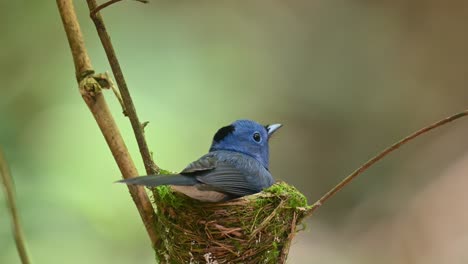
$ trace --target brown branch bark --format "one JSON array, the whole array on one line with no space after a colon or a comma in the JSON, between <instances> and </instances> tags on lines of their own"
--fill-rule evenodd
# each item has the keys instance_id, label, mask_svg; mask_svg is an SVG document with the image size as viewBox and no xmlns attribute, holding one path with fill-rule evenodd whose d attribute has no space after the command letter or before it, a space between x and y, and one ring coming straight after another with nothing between
<instances>
[{"instance_id":1,"label":"brown branch bark","mask_svg":"<svg viewBox=\"0 0 468 264\"><path fill-rule=\"evenodd\" d=\"M105 8L109 6L119 2L123 0L111 0L109 1L104 3L98 6L91 11L91 16L95 15L92 13L96 13ZM134 0L143 3L148 3L148 1L146 0Z\"/></svg>"},{"instance_id":2,"label":"brown branch bark","mask_svg":"<svg viewBox=\"0 0 468 264\"><path fill-rule=\"evenodd\" d=\"M75 11L74 12L74 7L71 1L57 1L57 3L68 40L74 63L77 81L81 81L85 77L94 73L91 63L84 44L84 41Z\"/></svg>"},{"instance_id":3,"label":"brown branch bark","mask_svg":"<svg viewBox=\"0 0 468 264\"><path fill-rule=\"evenodd\" d=\"M315 202L310 210L309 209L308 215L311 215L314 211L320 207L328 200L347 185L354 179L376 163L392 152L399 148L403 145L416 138L434 129L442 126L448 123L468 115L468 109L461 112L448 117L438 121L419 130L411 134L390 146L369 160L353 172L320 198L317 202Z\"/></svg>"},{"instance_id":4,"label":"brown branch bark","mask_svg":"<svg viewBox=\"0 0 468 264\"><path fill-rule=\"evenodd\" d=\"M134 177L139 175L118 128L109 109L101 90L111 82L104 77L93 75L94 71L87 53L80 27L77 19L72 0L57 0L58 7L74 60L76 75L79 85L80 92L84 100L94 117L103 135L124 178ZM153 221L155 216L152 205L143 187L129 186L130 193L143 221L150 238L154 246L157 240L156 231Z\"/></svg>"},{"instance_id":5,"label":"brown branch bark","mask_svg":"<svg viewBox=\"0 0 468 264\"><path fill-rule=\"evenodd\" d=\"M91 18L95 25L98 34L106 54L122 97L125 108L125 113L128 117L131 123L143 161L147 174L157 174L159 171L159 167L154 163L144 135L144 128L137 115L136 110L121 68L109 35L100 12L95 12L100 10L95 0L87 0Z\"/></svg>"},{"instance_id":6,"label":"brown branch bark","mask_svg":"<svg viewBox=\"0 0 468 264\"><path fill-rule=\"evenodd\" d=\"M13 232L17 249L21 260L21 264L29 264L30 260L27 253L24 236L21 226L19 216L16 205L13 183L8 165L4 157L1 148L0 150L0 174L4 188L6 196L6 200L9 208L12 220Z\"/></svg>"}]
</instances>

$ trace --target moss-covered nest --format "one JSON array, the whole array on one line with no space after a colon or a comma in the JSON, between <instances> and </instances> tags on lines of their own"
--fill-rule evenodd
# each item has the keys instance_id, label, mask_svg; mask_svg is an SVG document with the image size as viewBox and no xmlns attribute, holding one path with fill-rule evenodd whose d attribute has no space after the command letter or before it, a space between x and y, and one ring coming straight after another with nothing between
<instances>
[{"instance_id":1,"label":"moss-covered nest","mask_svg":"<svg viewBox=\"0 0 468 264\"><path fill-rule=\"evenodd\" d=\"M221 203L205 203L199 202L174 191L169 186L161 186L153 189L154 199L157 214L156 225L159 232L160 243L155 246L157 260L161 263L210 263L214 264L231 263L284 263L288 254L291 241L296 232L300 230L301 222L310 208L304 195L292 186L279 182L260 193Z\"/></svg>"}]
</instances>

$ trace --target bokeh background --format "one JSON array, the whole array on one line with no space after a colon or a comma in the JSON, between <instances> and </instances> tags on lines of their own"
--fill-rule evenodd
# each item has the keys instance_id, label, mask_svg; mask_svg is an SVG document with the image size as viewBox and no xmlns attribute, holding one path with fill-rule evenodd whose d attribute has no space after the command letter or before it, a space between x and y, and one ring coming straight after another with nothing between
<instances>
[{"instance_id":1,"label":"bokeh background","mask_svg":"<svg viewBox=\"0 0 468 264\"><path fill-rule=\"evenodd\" d=\"M206 152L216 129L237 119L250 118L264 123L281 122L284 126L271 143L271 169L275 177L296 186L313 202L342 178L381 149L420 127L468 107L468 34L468 3L463 1L412 0L292 1L152 1L148 6L127 0L104 10L104 15L141 119L149 121L147 139L157 162L163 168L176 171ZM10 163L29 250L35 263L153 263L154 258L142 224L125 187L113 183L120 174L97 126L78 93L71 55L54 1L23 1L0 1L0 143ZM307 228L294 242L288 263L468 263L468 204L468 139L468 120L462 120L431 133L393 154L367 172L309 218ZM94 67L99 73L110 70L84 1L74 1ZM0 195L0 263L19 263L11 232L4 195ZM130 126L111 91L105 93L141 173L143 169Z\"/></svg>"}]
</instances>

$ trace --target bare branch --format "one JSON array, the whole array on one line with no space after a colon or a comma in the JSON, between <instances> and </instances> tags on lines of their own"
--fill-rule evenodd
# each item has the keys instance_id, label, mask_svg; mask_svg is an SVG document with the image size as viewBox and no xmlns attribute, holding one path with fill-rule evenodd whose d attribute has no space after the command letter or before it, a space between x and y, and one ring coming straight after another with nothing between
<instances>
[{"instance_id":1,"label":"bare branch","mask_svg":"<svg viewBox=\"0 0 468 264\"><path fill-rule=\"evenodd\" d=\"M93 70L85 47L83 38L73 5L71 0L57 0L57 4L68 39L75 64L76 74L79 84L79 88L83 98L93 115L103 135L124 178L134 177L139 175L118 128L109 109L102 92L102 88L109 88L111 81L107 79L106 74L97 75L93 75ZM153 244L157 241L156 230L153 222L155 215L152 205L143 187L138 186L129 186L130 193L143 221L147 231Z\"/></svg>"},{"instance_id":2,"label":"bare branch","mask_svg":"<svg viewBox=\"0 0 468 264\"><path fill-rule=\"evenodd\" d=\"M118 60L109 35L106 28L102 17L100 13L95 11L98 8L96 0L87 0L91 18L95 25L98 34L108 59L122 97L125 108L125 112L130 120L140 151L147 174L157 174L159 171L159 167L155 164L153 160L144 136L144 131L137 115L135 107Z\"/></svg>"},{"instance_id":3,"label":"bare branch","mask_svg":"<svg viewBox=\"0 0 468 264\"><path fill-rule=\"evenodd\" d=\"M98 6L94 9L90 11L91 15L92 16L93 16L98 12L99 12L103 9L115 3L122 1L123 0L111 0L107 2ZM135 1L147 4L150 1L144 0L133 0Z\"/></svg>"},{"instance_id":4,"label":"bare branch","mask_svg":"<svg viewBox=\"0 0 468 264\"><path fill-rule=\"evenodd\" d=\"M398 148L421 135L434 129L442 126L448 123L460 118L468 115L468 110L458 113L434 123L419 130L395 143L389 147L384 150L380 153L372 158L357 169L344 179L328 192L324 195L316 202L312 206L308 213L310 215L324 203L347 185L356 177L361 174L374 164Z\"/></svg>"},{"instance_id":5,"label":"bare branch","mask_svg":"<svg viewBox=\"0 0 468 264\"><path fill-rule=\"evenodd\" d=\"M71 50L75 68L77 81L81 81L85 77L94 73L91 63L84 44L84 40L82 34L75 11L73 5L71 1L61 1L57 0L57 3L68 40L69 45Z\"/></svg>"},{"instance_id":6,"label":"bare branch","mask_svg":"<svg viewBox=\"0 0 468 264\"><path fill-rule=\"evenodd\" d=\"M4 157L1 148L0 151L0 173L6 196L6 199L10 212L12 218L13 232L15 239L17 249L22 263L25 264L29 264L30 262L26 249L25 241L19 218L19 215L16 207L16 203L14 193L14 188L13 183L7 163Z\"/></svg>"},{"instance_id":7,"label":"bare branch","mask_svg":"<svg viewBox=\"0 0 468 264\"><path fill-rule=\"evenodd\" d=\"M92 14L90 15L93 16L98 12L103 9L115 3L122 1L123 0L111 0L109 1L104 3L98 6L89 12Z\"/></svg>"}]
</instances>

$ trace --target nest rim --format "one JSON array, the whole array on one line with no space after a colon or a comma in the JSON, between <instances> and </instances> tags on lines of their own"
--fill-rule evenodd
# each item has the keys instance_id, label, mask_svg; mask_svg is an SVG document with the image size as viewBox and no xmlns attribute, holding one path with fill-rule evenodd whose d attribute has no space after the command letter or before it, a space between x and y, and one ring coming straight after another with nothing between
<instances>
[{"instance_id":1,"label":"nest rim","mask_svg":"<svg viewBox=\"0 0 468 264\"><path fill-rule=\"evenodd\" d=\"M217 203L200 202L173 190L168 186L160 186L153 189L153 202L156 214L155 224L160 230L163 242L161 246L155 245L156 258L162 263L284 263L287 257L291 241L296 233L306 227L298 228L312 207L308 205L306 197L294 187L284 182L278 182L259 193Z\"/></svg>"}]
</instances>

